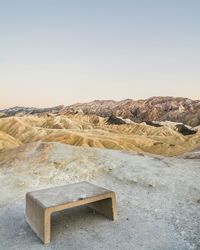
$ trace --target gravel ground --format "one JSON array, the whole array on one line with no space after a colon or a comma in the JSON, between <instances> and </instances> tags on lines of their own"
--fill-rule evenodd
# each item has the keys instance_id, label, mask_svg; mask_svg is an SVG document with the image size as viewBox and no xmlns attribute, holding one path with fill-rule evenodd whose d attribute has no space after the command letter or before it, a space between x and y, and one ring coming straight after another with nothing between
<instances>
[{"instance_id":1,"label":"gravel ground","mask_svg":"<svg viewBox=\"0 0 200 250\"><path fill-rule=\"evenodd\" d=\"M43 173L39 181L35 181L35 168L32 164L26 171L25 166L29 163L22 159L17 161L9 168L5 165L0 168L1 197L0 214L0 249L28 249L68 249L72 250L87 249L119 249L123 250L127 249L160 249L164 250L187 249L200 249L200 160L190 160L139 155L110 150L76 148L69 146L62 146L58 144L53 144L53 148L49 154L48 161L44 161L40 168L47 166L49 171ZM113 222L85 207L66 210L52 215L52 236L50 245L44 246L27 224L24 216L25 204L23 197L26 191L40 188L46 186L51 186L66 183L79 181L86 180L115 191L117 196L118 218ZM14 190L12 177L17 169L17 173L13 179L17 184L17 177L21 182L20 165L23 170L23 178L27 177L29 181L33 180L33 184L21 186ZM63 166L56 166L51 165L51 161L64 161L65 156L69 161ZM51 183L44 181L44 177L51 179ZM96 164L98 170L92 171ZM61 177L66 176L66 179L61 181ZM78 167L85 170L80 172ZM13 193L9 192L13 187ZM57 171L55 175L51 174ZM8 181L6 186L6 178Z\"/></svg>"}]
</instances>

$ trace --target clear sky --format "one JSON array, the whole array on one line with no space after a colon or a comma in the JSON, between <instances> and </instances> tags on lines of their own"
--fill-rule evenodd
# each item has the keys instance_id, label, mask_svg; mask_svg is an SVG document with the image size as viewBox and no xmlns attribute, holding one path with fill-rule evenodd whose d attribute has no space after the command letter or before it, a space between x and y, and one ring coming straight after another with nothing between
<instances>
[{"instance_id":1,"label":"clear sky","mask_svg":"<svg viewBox=\"0 0 200 250\"><path fill-rule=\"evenodd\" d=\"M118 100L128 98L139 99L157 95L162 96L178 96L189 97L193 99L200 99L200 0L195 0L82 0L0 0L0 108L8 107L17 105L43 107L89 101L96 99L114 99Z\"/></svg>"}]
</instances>

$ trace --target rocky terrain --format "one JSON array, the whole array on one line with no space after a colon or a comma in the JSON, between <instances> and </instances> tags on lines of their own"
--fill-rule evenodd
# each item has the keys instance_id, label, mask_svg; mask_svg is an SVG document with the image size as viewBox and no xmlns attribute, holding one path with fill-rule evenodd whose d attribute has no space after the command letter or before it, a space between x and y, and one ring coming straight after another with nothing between
<instances>
[{"instance_id":1,"label":"rocky terrain","mask_svg":"<svg viewBox=\"0 0 200 250\"><path fill-rule=\"evenodd\" d=\"M81 113L89 115L92 114L103 117L108 117L112 115L121 117L138 123L150 121L169 121L178 122L195 127L200 125L200 100L192 100L187 98L177 97L154 97L144 100L140 100L136 101L131 99L121 100L123 101L103 100L97 100L87 103L79 103L68 106L59 106L51 108L41 109L36 108L16 107L10 109L0 110L1 117L17 115L31 114L48 113L48 112L60 115L63 114L72 114Z\"/></svg>"},{"instance_id":2,"label":"rocky terrain","mask_svg":"<svg viewBox=\"0 0 200 250\"><path fill-rule=\"evenodd\" d=\"M70 106L71 109L76 110L82 110L86 114L95 114L103 117L113 115L119 116L123 118L128 118L133 121L139 123L147 121L169 121L180 122L194 127L200 124L200 100L196 101L185 98L163 97L154 97L144 100L140 100L136 101L129 99L117 102L113 101L94 101L90 103L81 104L77 104Z\"/></svg>"},{"instance_id":3,"label":"rocky terrain","mask_svg":"<svg viewBox=\"0 0 200 250\"><path fill-rule=\"evenodd\" d=\"M107 101L96 101L86 104L78 104L67 107L63 106L46 109L41 109L17 107L0 111L0 250L9 249L72 249L99 249L112 250L149 249L164 250L175 249L196 250L200 249L200 148L199 101L193 101L182 98L161 98L157 97L142 101L125 100L121 102ZM112 222L84 207L53 214L52 219L52 240L50 245L44 247L26 223L24 213L25 206L24 198L27 191L70 183L80 181L88 181L115 191L117 196L118 220Z\"/></svg>"},{"instance_id":4,"label":"rocky terrain","mask_svg":"<svg viewBox=\"0 0 200 250\"><path fill-rule=\"evenodd\" d=\"M90 148L66 145L56 142L34 142L0 153L7 160L0 164L0 249L64 249L69 248L73 250L80 249L107 249L118 249L122 250L139 249L153 249L164 250L175 249L187 250L191 249L196 250L200 249L200 184L199 180L200 172L199 159L169 158L159 157L146 154L127 153L122 151ZM26 223L24 215L24 198L27 191L53 186L76 182L84 180L89 181L93 183L115 191L117 198L118 218L114 223L86 208L79 208L53 214L52 219L52 235L51 244L44 247Z\"/></svg>"}]
</instances>

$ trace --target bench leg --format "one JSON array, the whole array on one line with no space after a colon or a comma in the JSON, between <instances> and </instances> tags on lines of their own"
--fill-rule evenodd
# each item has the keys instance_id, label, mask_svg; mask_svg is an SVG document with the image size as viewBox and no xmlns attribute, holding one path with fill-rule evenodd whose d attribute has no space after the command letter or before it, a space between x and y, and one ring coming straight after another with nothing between
<instances>
[{"instance_id":1,"label":"bench leg","mask_svg":"<svg viewBox=\"0 0 200 250\"><path fill-rule=\"evenodd\" d=\"M29 196L27 194L26 199L26 220L30 226L37 235L42 241L45 245L46 244L50 242L50 230L51 224L50 226L51 220L50 212L49 210L42 207Z\"/></svg>"},{"instance_id":2,"label":"bench leg","mask_svg":"<svg viewBox=\"0 0 200 250\"><path fill-rule=\"evenodd\" d=\"M97 212L112 220L115 220L116 218L117 211L116 210L116 200L115 195L112 195L112 197L102 200L98 201L88 204L87 203L87 207L94 209Z\"/></svg>"}]
</instances>

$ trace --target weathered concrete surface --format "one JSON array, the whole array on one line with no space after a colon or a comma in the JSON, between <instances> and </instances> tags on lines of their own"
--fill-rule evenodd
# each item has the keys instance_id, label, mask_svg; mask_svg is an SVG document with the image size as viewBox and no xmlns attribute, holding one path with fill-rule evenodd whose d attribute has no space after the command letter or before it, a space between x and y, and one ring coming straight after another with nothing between
<instances>
[{"instance_id":1,"label":"weathered concrete surface","mask_svg":"<svg viewBox=\"0 0 200 250\"><path fill-rule=\"evenodd\" d=\"M51 188L45 189L29 192L26 195L26 220L30 226L44 244L50 243L51 233L51 217L52 213L53 213L74 207L85 205L87 205L96 211L112 220L114 220L116 216L116 200L114 192L87 182L81 182L72 184L59 186Z\"/></svg>"},{"instance_id":2,"label":"weathered concrete surface","mask_svg":"<svg viewBox=\"0 0 200 250\"><path fill-rule=\"evenodd\" d=\"M71 203L90 198L94 198L98 196L109 194L113 191L109 190L92 184L93 183L85 182L79 182L77 183L57 186L45 189L38 190L27 193L27 195L31 196L33 199L38 201L44 208L48 208L65 204Z\"/></svg>"}]
</instances>

